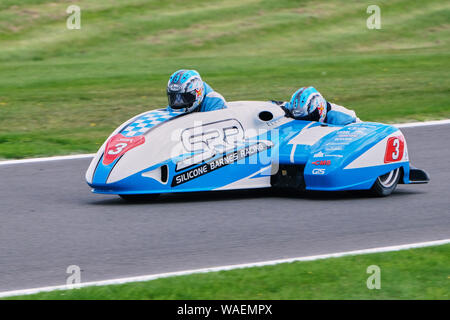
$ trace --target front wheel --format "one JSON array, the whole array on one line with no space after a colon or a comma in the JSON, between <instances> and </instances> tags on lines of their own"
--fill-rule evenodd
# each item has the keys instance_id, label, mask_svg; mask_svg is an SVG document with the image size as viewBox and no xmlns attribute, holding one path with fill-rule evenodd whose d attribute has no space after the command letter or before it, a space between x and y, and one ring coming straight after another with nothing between
<instances>
[{"instance_id":1,"label":"front wheel","mask_svg":"<svg viewBox=\"0 0 450 320\"><path fill-rule=\"evenodd\" d=\"M128 202L146 202L154 200L158 198L159 196L159 194L119 194L120 197L124 200Z\"/></svg>"},{"instance_id":2,"label":"front wheel","mask_svg":"<svg viewBox=\"0 0 450 320\"><path fill-rule=\"evenodd\" d=\"M378 177L373 186L371 189L371 192L376 195L382 197L390 195L395 189L399 181L400 177L400 168L391 171L385 174Z\"/></svg>"}]
</instances>

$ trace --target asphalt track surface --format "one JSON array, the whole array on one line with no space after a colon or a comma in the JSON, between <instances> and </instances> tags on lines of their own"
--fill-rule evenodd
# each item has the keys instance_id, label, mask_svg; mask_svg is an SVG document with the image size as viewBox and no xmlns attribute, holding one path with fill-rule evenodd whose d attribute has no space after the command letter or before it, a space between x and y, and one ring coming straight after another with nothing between
<instances>
[{"instance_id":1,"label":"asphalt track surface","mask_svg":"<svg viewBox=\"0 0 450 320\"><path fill-rule=\"evenodd\" d=\"M117 197L92 194L84 181L84 174L91 159L84 159L5 165L0 166L0 291L66 284L67 266L80 265L82 282L102 280L184 270L346 251L450 238L450 124L402 129L406 137L412 164L427 171L431 177L429 185L399 185L396 192L387 198L373 198L363 194L345 193L308 193L300 196L286 195L275 195L269 190L262 190L166 195L154 202L129 204Z\"/></svg>"}]
</instances>

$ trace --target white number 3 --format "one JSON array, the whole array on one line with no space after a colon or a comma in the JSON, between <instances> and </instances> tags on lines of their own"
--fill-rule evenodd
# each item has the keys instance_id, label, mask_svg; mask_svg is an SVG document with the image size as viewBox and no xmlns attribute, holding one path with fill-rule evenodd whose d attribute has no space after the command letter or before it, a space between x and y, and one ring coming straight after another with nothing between
<instances>
[{"instance_id":1,"label":"white number 3","mask_svg":"<svg viewBox=\"0 0 450 320\"><path fill-rule=\"evenodd\" d=\"M115 147L115 151L114 149L109 150L108 154L113 155L119 154L125 147L127 147L128 144L126 143L118 143L113 147Z\"/></svg>"},{"instance_id":2,"label":"white number 3","mask_svg":"<svg viewBox=\"0 0 450 320\"><path fill-rule=\"evenodd\" d=\"M393 160L397 160L400 154L399 150L400 144L400 143L399 139L395 139L393 142L393 146L395 149L395 150L392 154L392 158Z\"/></svg>"}]
</instances>

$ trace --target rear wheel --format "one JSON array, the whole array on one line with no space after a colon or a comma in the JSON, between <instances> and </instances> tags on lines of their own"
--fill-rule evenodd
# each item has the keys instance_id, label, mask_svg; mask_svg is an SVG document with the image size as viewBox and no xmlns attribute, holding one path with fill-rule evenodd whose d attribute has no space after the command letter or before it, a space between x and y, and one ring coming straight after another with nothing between
<instances>
[{"instance_id":1,"label":"rear wheel","mask_svg":"<svg viewBox=\"0 0 450 320\"><path fill-rule=\"evenodd\" d=\"M387 196L391 194L395 189L399 181L400 177L400 168L391 171L385 174L378 177L373 186L371 190L373 194L377 195L378 196Z\"/></svg>"},{"instance_id":2,"label":"rear wheel","mask_svg":"<svg viewBox=\"0 0 450 320\"><path fill-rule=\"evenodd\" d=\"M119 196L123 199L128 202L146 202L154 200L158 198L159 196L159 194L119 194Z\"/></svg>"}]
</instances>

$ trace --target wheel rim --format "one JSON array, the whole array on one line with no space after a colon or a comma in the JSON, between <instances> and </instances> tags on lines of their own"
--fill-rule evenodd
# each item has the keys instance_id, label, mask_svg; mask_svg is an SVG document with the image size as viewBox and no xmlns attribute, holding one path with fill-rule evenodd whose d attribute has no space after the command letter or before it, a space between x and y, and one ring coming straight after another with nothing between
<instances>
[{"instance_id":1,"label":"wheel rim","mask_svg":"<svg viewBox=\"0 0 450 320\"><path fill-rule=\"evenodd\" d=\"M399 172L399 168L389 172L386 174L379 177L378 176L378 180L383 187L388 188L392 187L397 180L397 179Z\"/></svg>"}]
</instances>

